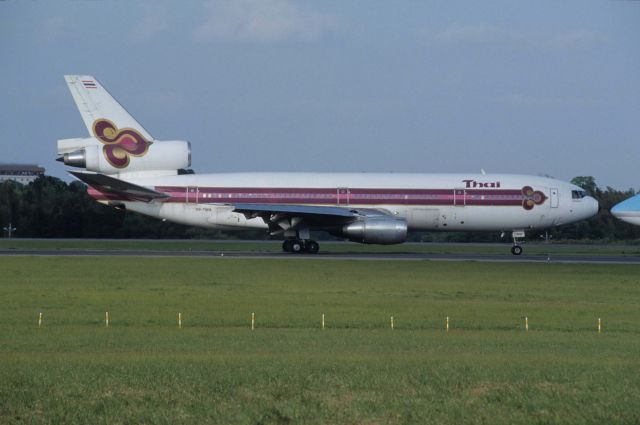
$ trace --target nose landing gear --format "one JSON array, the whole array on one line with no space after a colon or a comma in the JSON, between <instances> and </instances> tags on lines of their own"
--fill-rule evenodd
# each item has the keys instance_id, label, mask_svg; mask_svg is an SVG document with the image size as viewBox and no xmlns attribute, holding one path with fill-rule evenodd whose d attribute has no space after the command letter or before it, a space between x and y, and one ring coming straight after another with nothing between
<instances>
[{"instance_id":1,"label":"nose landing gear","mask_svg":"<svg viewBox=\"0 0 640 425\"><path fill-rule=\"evenodd\" d=\"M525 236L525 232L521 230L512 231L513 245L511 248L511 252L512 254L517 256L522 254L523 250L522 246L520 245L518 240L524 238Z\"/></svg>"},{"instance_id":2,"label":"nose landing gear","mask_svg":"<svg viewBox=\"0 0 640 425\"><path fill-rule=\"evenodd\" d=\"M294 238L290 239L286 239L282 245L283 252L298 253L305 253L314 254L318 253L319 249L319 244L315 241L307 239L301 239Z\"/></svg>"}]
</instances>

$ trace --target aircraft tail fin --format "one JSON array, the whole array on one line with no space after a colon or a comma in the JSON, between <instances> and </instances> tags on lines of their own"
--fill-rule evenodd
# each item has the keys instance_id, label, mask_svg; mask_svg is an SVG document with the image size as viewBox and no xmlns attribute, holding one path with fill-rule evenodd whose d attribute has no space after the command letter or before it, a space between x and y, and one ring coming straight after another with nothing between
<instances>
[{"instance_id":1,"label":"aircraft tail fin","mask_svg":"<svg viewBox=\"0 0 640 425\"><path fill-rule=\"evenodd\" d=\"M180 140L166 141L155 140L107 91L92 75L66 75L65 80L91 137L58 140L58 160L69 166L83 168L88 171L112 175L116 174L121 177L171 175L177 174L179 170L189 167L191 163L191 152L189 142Z\"/></svg>"},{"instance_id":2,"label":"aircraft tail fin","mask_svg":"<svg viewBox=\"0 0 640 425\"><path fill-rule=\"evenodd\" d=\"M120 129L129 128L136 130L147 140L153 140L153 138L108 92L93 76L87 75L66 75L65 79L84 122L90 134L94 134L93 124L99 119L107 119Z\"/></svg>"}]
</instances>

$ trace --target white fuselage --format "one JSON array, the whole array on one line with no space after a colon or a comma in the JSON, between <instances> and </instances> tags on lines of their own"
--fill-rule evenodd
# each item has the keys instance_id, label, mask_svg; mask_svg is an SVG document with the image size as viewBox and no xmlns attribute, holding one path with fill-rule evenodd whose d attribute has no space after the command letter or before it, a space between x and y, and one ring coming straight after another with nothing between
<instances>
[{"instance_id":1,"label":"white fuselage","mask_svg":"<svg viewBox=\"0 0 640 425\"><path fill-rule=\"evenodd\" d=\"M317 205L381 209L407 221L410 230L471 231L497 231L539 229L575 222L592 216L599 210L596 200L587 196L576 196L577 192L584 194L582 189L570 183L544 177L503 174L416 174L375 173L222 173L218 174L197 174L128 179L132 183L171 194L170 199L160 202L140 202L109 200L96 191L90 193L100 201L124 204L127 209L159 218L190 225L218 228L268 228L262 218L247 218L244 214L232 212L236 204Z\"/></svg>"}]
</instances>

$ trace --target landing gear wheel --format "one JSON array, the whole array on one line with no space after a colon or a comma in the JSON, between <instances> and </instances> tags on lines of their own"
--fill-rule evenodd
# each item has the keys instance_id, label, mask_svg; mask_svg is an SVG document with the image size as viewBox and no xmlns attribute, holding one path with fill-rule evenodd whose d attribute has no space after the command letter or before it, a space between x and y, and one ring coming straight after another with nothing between
<instances>
[{"instance_id":1,"label":"landing gear wheel","mask_svg":"<svg viewBox=\"0 0 640 425\"><path fill-rule=\"evenodd\" d=\"M291 249L292 241L291 239L287 239L283 241L282 248L284 252L292 252L292 247Z\"/></svg>"},{"instance_id":2,"label":"landing gear wheel","mask_svg":"<svg viewBox=\"0 0 640 425\"><path fill-rule=\"evenodd\" d=\"M517 256L522 254L523 250L523 248L519 245L513 245L511 249L511 252L512 254Z\"/></svg>"},{"instance_id":3,"label":"landing gear wheel","mask_svg":"<svg viewBox=\"0 0 640 425\"><path fill-rule=\"evenodd\" d=\"M296 253L300 253L304 250L304 246L301 240L292 240L290 245L291 249L291 252Z\"/></svg>"},{"instance_id":4,"label":"landing gear wheel","mask_svg":"<svg viewBox=\"0 0 640 425\"><path fill-rule=\"evenodd\" d=\"M319 244L315 241L311 240L307 240L305 244L305 250L307 253L314 254L318 253L319 249Z\"/></svg>"}]
</instances>

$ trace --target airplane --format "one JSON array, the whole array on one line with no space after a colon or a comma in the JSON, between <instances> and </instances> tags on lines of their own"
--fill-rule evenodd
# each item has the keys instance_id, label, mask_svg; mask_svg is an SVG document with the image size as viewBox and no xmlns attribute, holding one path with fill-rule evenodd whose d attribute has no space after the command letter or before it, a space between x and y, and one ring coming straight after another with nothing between
<instances>
[{"instance_id":1,"label":"airplane","mask_svg":"<svg viewBox=\"0 0 640 425\"><path fill-rule=\"evenodd\" d=\"M636 195L615 205L611 210L612 215L623 221L627 222L634 225L640 225L640 195Z\"/></svg>"},{"instance_id":2,"label":"airplane","mask_svg":"<svg viewBox=\"0 0 640 425\"><path fill-rule=\"evenodd\" d=\"M504 174L452 174L265 172L194 174L191 170L191 147L188 141L163 141L155 139L121 106L92 75L66 75L66 82L91 137L57 140L58 162L85 170L68 172L88 185L88 194L103 204L182 224L220 229L264 229L272 235L284 237L283 252L317 254L320 245L310 237L310 232L319 230L355 242L367 244L399 244L405 242L410 231L510 231L513 239L512 254L520 255L523 249L520 243L528 230L543 229L587 219L598 212L598 202L577 185L546 177Z\"/></svg>"}]
</instances>

